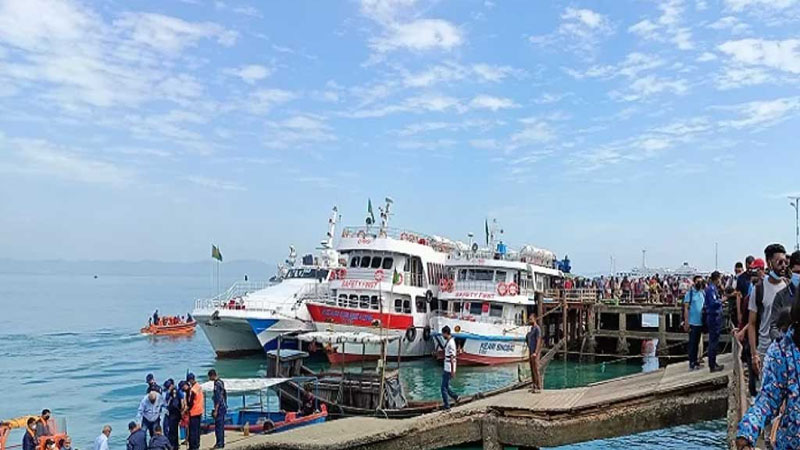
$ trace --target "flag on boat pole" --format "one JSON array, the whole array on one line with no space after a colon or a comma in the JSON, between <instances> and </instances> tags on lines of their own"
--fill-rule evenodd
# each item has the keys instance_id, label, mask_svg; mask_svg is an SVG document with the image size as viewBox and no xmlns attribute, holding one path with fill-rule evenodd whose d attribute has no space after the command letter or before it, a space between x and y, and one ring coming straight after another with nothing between
<instances>
[{"instance_id":1,"label":"flag on boat pole","mask_svg":"<svg viewBox=\"0 0 800 450\"><path fill-rule=\"evenodd\" d=\"M485 219L485 237L486 245L488 248L489 244L489 232L488 219Z\"/></svg>"},{"instance_id":2,"label":"flag on boat pole","mask_svg":"<svg viewBox=\"0 0 800 450\"><path fill-rule=\"evenodd\" d=\"M212 244L212 249L211 254L212 258L213 258L221 262L222 262L223 258L221 253L218 247L217 246Z\"/></svg>"}]
</instances>

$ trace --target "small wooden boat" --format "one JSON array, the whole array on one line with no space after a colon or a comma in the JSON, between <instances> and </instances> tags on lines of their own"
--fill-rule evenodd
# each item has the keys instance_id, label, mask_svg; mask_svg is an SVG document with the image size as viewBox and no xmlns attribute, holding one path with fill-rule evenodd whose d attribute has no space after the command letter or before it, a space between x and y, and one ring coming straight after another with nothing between
<instances>
[{"instance_id":1,"label":"small wooden boat","mask_svg":"<svg viewBox=\"0 0 800 450\"><path fill-rule=\"evenodd\" d=\"M191 322L186 322L169 325L155 325L151 324L139 330L142 334L153 335L163 335L180 336L193 334L197 325L196 320Z\"/></svg>"},{"instance_id":2,"label":"small wooden boat","mask_svg":"<svg viewBox=\"0 0 800 450\"><path fill-rule=\"evenodd\" d=\"M224 428L228 431L242 431L247 427L252 433L274 433L309 425L324 422L328 416L327 407L319 402L313 400L309 405L308 413L285 411L286 405L282 404L278 388L290 382L301 383L314 383L314 378L291 379L283 378L255 378L251 379L223 379L229 398L229 407L233 395L242 395L242 404L241 408L229 411L226 415ZM215 426L213 418L205 418L202 422L201 428L204 433L214 432ZM209 394L203 398L210 398L214 388L213 382L209 381L200 386ZM257 395L259 400L256 405L247 405L247 398ZM269 401L277 399L279 403L272 408ZM303 401L299 403L297 409L301 409Z\"/></svg>"}]
</instances>

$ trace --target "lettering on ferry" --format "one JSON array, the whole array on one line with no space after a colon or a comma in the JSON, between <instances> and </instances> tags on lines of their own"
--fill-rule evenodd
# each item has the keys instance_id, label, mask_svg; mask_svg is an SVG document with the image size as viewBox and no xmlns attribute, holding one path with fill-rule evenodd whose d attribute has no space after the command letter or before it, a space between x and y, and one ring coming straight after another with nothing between
<instances>
[{"instance_id":1,"label":"lettering on ferry","mask_svg":"<svg viewBox=\"0 0 800 450\"><path fill-rule=\"evenodd\" d=\"M372 314L356 311L330 309L324 308L322 311L322 315L327 318L329 318L338 323L372 322L375 318Z\"/></svg>"},{"instance_id":2,"label":"lettering on ferry","mask_svg":"<svg viewBox=\"0 0 800 450\"><path fill-rule=\"evenodd\" d=\"M359 238L357 242L359 243L357 244L367 245L372 243L372 240L368 238Z\"/></svg>"},{"instance_id":3,"label":"lettering on ferry","mask_svg":"<svg viewBox=\"0 0 800 450\"><path fill-rule=\"evenodd\" d=\"M375 289L378 285L379 281L369 280L342 280L341 288L366 289Z\"/></svg>"},{"instance_id":4,"label":"lettering on ferry","mask_svg":"<svg viewBox=\"0 0 800 450\"><path fill-rule=\"evenodd\" d=\"M494 295L491 293L482 292L464 291L457 291L452 295L457 298L465 298L470 299L474 298L481 299L491 299Z\"/></svg>"},{"instance_id":5,"label":"lettering on ferry","mask_svg":"<svg viewBox=\"0 0 800 450\"><path fill-rule=\"evenodd\" d=\"M511 353L515 352L515 344L511 343L495 342L481 342L479 352L479 354L486 354L490 352Z\"/></svg>"}]
</instances>

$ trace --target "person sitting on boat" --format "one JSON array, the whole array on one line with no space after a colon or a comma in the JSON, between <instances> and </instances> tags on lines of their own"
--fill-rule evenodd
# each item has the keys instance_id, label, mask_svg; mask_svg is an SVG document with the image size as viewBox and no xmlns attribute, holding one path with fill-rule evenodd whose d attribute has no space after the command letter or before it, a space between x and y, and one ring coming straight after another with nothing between
<instances>
[{"instance_id":1,"label":"person sitting on boat","mask_svg":"<svg viewBox=\"0 0 800 450\"><path fill-rule=\"evenodd\" d=\"M159 324L159 316L157 308L154 312L152 317L154 326Z\"/></svg>"},{"instance_id":2,"label":"person sitting on boat","mask_svg":"<svg viewBox=\"0 0 800 450\"><path fill-rule=\"evenodd\" d=\"M304 395L303 401L301 406L300 413L303 416L313 415L316 411L314 397L310 391L306 391Z\"/></svg>"},{"instance_id":3,"label":"person sitting on boat","mask_svg":"<svg viewBox=\"0 0 800 450\"><path fill-rule=\"evenodd\" d=\"M154 428L155 434L151 439L147 448L147 450L174 450L168 439L163 435L163 431L161 425L156 425Z\"/></svg>"},{"instance_id":4,"label":"person sitting on boat","mask_svg":"<svg viewBox=\"0 0 800 450\"><path fill-rule=\"evenodd\" d=\"M51 412L49 409L43 409L41 415L37 421L36 428L36 437L37 439L44 436L52 436L53 434L50 428L50 424Z\"/></svg>"},{"instance_id":5,"label":"person sitting on boat","mask_svg":"<svg viewBox=\"0 0 800 450\"><path fill-rule=\"evenodd\" d=\"M187 313L186 323L192 323L194 320L190 313Z\"/></svg>"},{"instance_id":6,"label":"person sitting on boat","mask_svg":"<svg viewBox=\"0 0 800 450\"><path fill-rule=\"evenodd\" d=\"M22 450L36 450L38 446L39 441L36 435L37 423L37 419L33 417L29 417L27 421L27 428L25 433L23 437Z\"/></svg>"},{"instance_id":7,"label":"person sitting on boat","mask_svg":"<svg viewBox=\"0 0 800 450\"><path fill-rule=\"evenodd\" d=\"M56 450L56 445L54 440L49 438L47 440L46 438L44 449L47 450Z\"/></svg>"},{"instance_id":8,"label":"person sitting on boat","mask_svg":"<svg viewBox=\"0 0 800 450\"><path fill-rule=\"evenodd\" d=\"M160 394L162 393L161 385L160 387L158 383L157 383L153 374L149 373L146 377L146 382L148 386L146 393L149 394L149 393L154 391Z\"/></svg>"},{"instance_id":9,"label":"person sitting on boat","mask_svg":"<svg viewBox=\"0 0 800 450\"><path fill-rule=\"evenodd\" d=\"M60 450L73 450L71 444L71 438L68 436L58 440L57 447Z\"/></svg>"},{"instance_id":10,"label":"person sitting on boat","mask_svg":"<svg viewBox=\"0 0 800 450\"><path fill-rule=\"evenodd\" d=\"M150 391L142 400L140 403L137 414L137 421L141 424L142 428L146 429L151 437L154 435L154 429L156 425L160 425L162 408L164 408L163 399L160 393L156 391Z\"/></svg>"}]
</instances>

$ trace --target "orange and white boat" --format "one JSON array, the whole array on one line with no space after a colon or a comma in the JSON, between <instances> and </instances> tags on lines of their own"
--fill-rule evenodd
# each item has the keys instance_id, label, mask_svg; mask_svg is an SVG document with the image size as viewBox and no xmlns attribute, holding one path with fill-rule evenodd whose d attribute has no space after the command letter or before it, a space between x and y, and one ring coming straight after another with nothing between
<instances>
[{"instance_id":1,"label":"orange and white boat","mask_svg":"<svg viewBox=\"0 0 800 450\"><path fill-rule=\"evenodd\" d=\"M16 448L21 447L18 445L6 446L10 432L14 429L26 429L28 418L40 419L36 416L23 416L7 420L0 419L0 450L5 450L8 448ZM53 434L40 438L36 450L45 450L45 445L48 440L52 440L56 444L60 441L68 437L66 430L66 421L62 418L58 424L52 416L47 423L49 430Z\"/></svg>"},{"instance_id":2,"label":"orange and white boat","mask_svg":"<svg viewBox=\"0 0 800 450\"><path fill-rule=\"evenodd\" d=\"M192 321L190 322L182 322L174 324L165 324L155 325L151 324L139 330L142 334L153 335L164 335L177 336L193 334L197 325L197 321Z\"/></svg>"}]
</instances>

